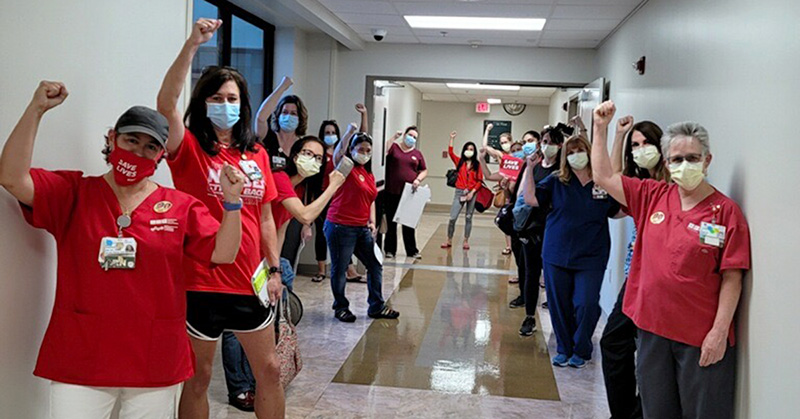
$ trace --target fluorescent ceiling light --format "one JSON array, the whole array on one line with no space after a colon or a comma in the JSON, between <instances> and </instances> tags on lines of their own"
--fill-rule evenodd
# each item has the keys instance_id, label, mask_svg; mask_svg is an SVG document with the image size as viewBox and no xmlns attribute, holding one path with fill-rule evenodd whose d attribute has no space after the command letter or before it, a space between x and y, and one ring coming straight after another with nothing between
<instances>
[{"instance_id":1,"label":"fluorescent ceiling light","mask_svg":"<svg viewBox=\"0 0 800 419\"><path fill-rule=\"evenodd\" d=\"M479 90L498 90L519 91L521 86L505 85L479 84L476 83L446 83L446 87L454 89Z\"/></svg>"},{"instance_id":2,"label":"fluorescent ceiling light","mask_svg":"<svg viewBox=\"0 0 800 419\"><path fill-rule=\"evenodd\" d=\"M487 98L487 103L492 104L501 104L503 100L494 98L489 98L488 100Z\"/></svg>"},{"instance_id":3,"label":"fluorescent ceiling light","mask_svg":"<svg viewBox=\"0 0 800 419\"><path fill-rule=\"evenodd\" d=\"M454 29L477 30L499 30L522 31L541 31L545 24L546 19L540 18L507 18L485 17L466 17L444 16L404 16L405 19L412 28L435 29Z\"/></svg>"}]
</instances>

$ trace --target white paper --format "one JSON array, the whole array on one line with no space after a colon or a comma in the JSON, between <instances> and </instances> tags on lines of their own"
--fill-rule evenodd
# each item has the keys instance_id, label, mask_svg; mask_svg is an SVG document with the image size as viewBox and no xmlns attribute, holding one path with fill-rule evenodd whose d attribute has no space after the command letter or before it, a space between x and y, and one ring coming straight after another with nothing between
<instances>
[{"instance_id":1,"label":"white paper","mask_svg":"<svg viewBox=\"0 0 800 419\"><path fill-rule=\"evenodd\" d=\"M381 250L377 244L378 243L374 243L374 253L377 260L382 267L384 260L384 256Z\"/></svg>"},{"instance_id":2,"label":"white paper","mask_svg":"<svg viewBox=\"0 0 800 419\"><path fill-rule=\"evenodd\" d=\"M417 227L419 223L426 204L430 201L431 195L431 191L428 185L418 187L416 192L412 192L412 184L406 183L393 221L400 224L413 228Z\"/></svg>"}]
</instances>

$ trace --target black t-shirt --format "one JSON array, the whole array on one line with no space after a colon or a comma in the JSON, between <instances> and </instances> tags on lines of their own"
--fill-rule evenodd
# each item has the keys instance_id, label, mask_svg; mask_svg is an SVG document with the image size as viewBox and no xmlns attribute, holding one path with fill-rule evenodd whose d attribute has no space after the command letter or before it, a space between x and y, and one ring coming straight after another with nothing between
<instances>
[{"instance_id":1,"label":"black t-shirt","mask_svg":"<svg viewBox=\"0 0 800 419\"><path fill-rule=\"evenodd\" d=\"M277 135L272 129L268 129L267 134L263 141L263 145L270 157L271 170L276 171L280 171L285 169L286 163L288 156L287 150L282 150L279 143Z\"/></svg>"},{"instance_id":2,"label":"black t-shirt","mask_svg":"<svg viewBox=\"0 0 800 419\"><path fill-rule=\"evenodd\" d=\"M546 222L546 219L550 209L549 207L544 208L540 207L532 208L532 211L530 217L534 217L532 227L538 234L542 234L544 230ZM537 184L546 178L551 174L558 171L560 167L557 160L553 165L547 168L543 167L542 162L535 166L533 170L535 183Z\"/></svg>"}]
</instances>

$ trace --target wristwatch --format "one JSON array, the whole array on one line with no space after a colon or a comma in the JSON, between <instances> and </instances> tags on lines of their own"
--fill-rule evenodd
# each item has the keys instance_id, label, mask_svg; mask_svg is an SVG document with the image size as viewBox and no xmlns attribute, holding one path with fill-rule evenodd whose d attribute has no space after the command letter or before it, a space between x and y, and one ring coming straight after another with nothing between
<instances>
[{"instance_id":1,"label":"wristwatch","mask_svg":"<svg viewBox=\"0 0 800 419\"><path fill-rule=\"evenodd\" d=\"M276 273L280 274L284 273L283 272L282 268L278 267L270 267L269 270L269 274L272 275Z\"/></svg>"}]
</instances>

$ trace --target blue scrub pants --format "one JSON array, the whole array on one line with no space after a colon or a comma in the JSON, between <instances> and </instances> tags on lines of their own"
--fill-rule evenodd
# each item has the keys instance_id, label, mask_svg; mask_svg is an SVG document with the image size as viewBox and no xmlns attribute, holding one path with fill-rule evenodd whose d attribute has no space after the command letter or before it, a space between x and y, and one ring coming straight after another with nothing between
<instances>
[{"instance_id":1,"label":"blue scrub pants","mask_svg":"<svg viewBox=\"0 0 800 419\"><path fill-rule=\"evenodd\" d=\"M570 357L575 354L586 360L591 359L593 347L591 339L600 316L600 309L599 305L600 291L604 275L604 269L592 270L579 270L563 268L544 262L544 272L548 302L552 325L557 341L557 352Z\"/></svg>"}]
</instances>

